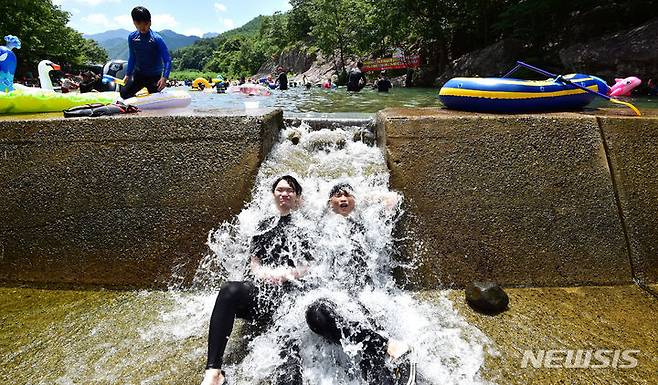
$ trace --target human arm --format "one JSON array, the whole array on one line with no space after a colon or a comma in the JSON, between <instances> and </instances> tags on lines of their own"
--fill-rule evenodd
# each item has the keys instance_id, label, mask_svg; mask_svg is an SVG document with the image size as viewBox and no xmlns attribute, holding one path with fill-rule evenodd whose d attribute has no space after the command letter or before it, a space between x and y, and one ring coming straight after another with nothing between
<instances>
[{"instance_id":1,"label":"human arm","mask_svg":"<svg viewBox=\"0 0 658 385\"><path fill-rule=\"evenodd\" d=\"M252 255L250 262L250 268L253 275L256 279L270 283L279 285L285 282L291 281L294 282L307 273L308 269L307 265L298 267L282 266L274 267L264 266L261 262L260 258Z\"/></svg>"},{"instance_id":2,"label":"human arm","mask_svg":"<svg viewBox=\"0 0 658 385\"><path fill-rule=\"evenodd\" d=\"M172 60L165 42L161 37L158 37L157 42L158 48L164 67L162 76L158 82L158 90L160 91L166 87L166 83L169 77L171 69Z\"/></svg>"},{"instance_id":3,"label":"human arm","mask_svg":"<svg viewBox=\"0 0 658 385\"><path fill-rule=\"evenodd\" d=\"M135 64L135 50L134 43L132 37L132 33L128 38L129 54L128 63L126 67L126 70L124 79L124 83L128 81L130 77L132 77L134 72Z\"/></svg>"}]
</instances>

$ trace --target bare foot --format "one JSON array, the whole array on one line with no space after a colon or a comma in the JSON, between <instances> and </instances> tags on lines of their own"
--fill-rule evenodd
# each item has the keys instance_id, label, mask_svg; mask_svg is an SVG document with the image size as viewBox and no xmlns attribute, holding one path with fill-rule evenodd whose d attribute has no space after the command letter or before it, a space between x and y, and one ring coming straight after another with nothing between
<instances>
[{"instance_id":1,"label":"bare foot","mask_svg":"<svg viewBox=\"0 0 658 385\"><path fill-rule=\"evenodd\" d=\"M388 355L395 359L399 358L407 352L411 348L408 344L402 341L398 341L391 338L388 343L387 350Z\"/></svg>"},{"instance_id":2,"label":"bare foot","mask_svg":"<svg viewBox=\"0 0 658 385\"><path fill-rule=\"evenodd\" d=\"M205 372L204 378L201 384L202 385L220 385L224 384L225 380L225 379L222 373L219 369L207 369Z\"/></svg>"}]
</instances>

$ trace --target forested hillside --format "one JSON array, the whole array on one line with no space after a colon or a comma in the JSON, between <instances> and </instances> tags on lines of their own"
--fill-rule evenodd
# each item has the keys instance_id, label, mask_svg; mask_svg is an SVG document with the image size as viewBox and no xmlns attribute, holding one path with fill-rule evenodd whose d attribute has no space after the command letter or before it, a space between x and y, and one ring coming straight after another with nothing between
<instances>
[{"instance_id":1,"label":"forested hillside","mask_svg":"<svg viewBox=\"0 0 658 385\"><path fill-rule=\"evenodd\" d=\"M658 15L658 0L622 0L618 1L584 0L528 0L522 1L498 0L291 0L292 9L287 13L258 17L243 27L210 39L203 39L174 53L176 69L193 69L220 72L233 76L253 74L267 60L275 60L282 50L294 46L301 46L320 51L335 62L337 72L341 72L348 57L384 57L396 49L421 55L424 68L439 73L453 60L464 54L508 38L520 39L530 56L549 65L559 63L558 51L567 46L639 24Z\"/></svg>"}]
</instances>

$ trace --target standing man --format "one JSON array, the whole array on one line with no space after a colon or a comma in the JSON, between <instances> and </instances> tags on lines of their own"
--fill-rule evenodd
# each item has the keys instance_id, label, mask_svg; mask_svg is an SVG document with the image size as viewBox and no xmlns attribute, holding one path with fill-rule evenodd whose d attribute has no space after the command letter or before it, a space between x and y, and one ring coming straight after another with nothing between
<instances>
[{"instance_id":1,"label":"standing man","mask_svg":"<svg viewBox=\"0 0 658 385\"><path fill-rule=\"evenodd\" d=\"M129 59L124 80L125 84L120 90L121 98L126 99L132 97L141 89L146 87L149 93L162 91L166 86L171 68L171 58L163 38L157 33L151 30L151 14L145 7L137 6L131 12L133 22L137 30L131 33L128 38L129 52Z\"/></svg>"},{"instance_id":2,"label":"standing man","mask_svg":"<svg viewBox=\"0 0 658 385\"><path fill-rule=\"evenodd\" d=\"M286 72L283 67L279 67L278 69L280 73L279 74L277 78L276 83L277 84L279 89L282 90L287 90L288 88L288 80Z\"/></svg>"},{"instance_id":3,"label":"standing man","mask_svg":"<svg viewBox=\"0 0 658 385\"><path fill-rule=\"evenodd\" d=\"M365 75L362 71L363 63L358 61L356 68L351 69L348 75L347 91L352 91L357 92L361 90L366 84L367 80Z\"/></svg>"}]
</instances>

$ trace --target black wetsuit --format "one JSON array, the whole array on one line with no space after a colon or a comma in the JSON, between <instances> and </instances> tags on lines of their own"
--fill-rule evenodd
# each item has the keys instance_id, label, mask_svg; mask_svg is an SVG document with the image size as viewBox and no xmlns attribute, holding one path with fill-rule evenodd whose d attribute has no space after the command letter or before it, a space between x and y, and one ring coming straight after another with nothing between
<instances>
[{"instance_id":1,"label":"black wetsuit","mask_svg":"<svg viewBox=\"0 0 658 385\"><path fill-rule=\"evenodd\" d=\"M209 331L207 368L221 368L226 347L236 317L251 321L261 327L271 324L273 314L281 303L281 297L295 288L289 283L277 285L256 281L250 273L247 280L226 282L220 290L211 317ZM296 260L302 259L309 260L307 241L302 234L291 234L296 228L291 222L291 215L262 221L259 226L261 233L253 237L251 243L251 255L258 257L263 266L296 266ZM287 358L275 375L279 384L301 384L301 368L297 354L298 350L293 341L281 341L282 348L281 355Z\"/></svg>"},{"instance_id":2,"label":"black wetsuit","mask_svg":"<svg viewBox=\"0 0 658 385\"><path fill-rule=\"evenodd\" d=\"M288 81L287 74L284 72L282 72L278 77L276 81L279 85L279 89L282 90L287 90L288 88Z\"/></svg>"},{"instance_id":3,"label":"black wetsuit","mask_svg":"<svg viewBox=\"0 0 658 385\"><path fill-rule=\"evenodd\" d=\"M377 88L378 92L388 92L391 87L392 89L392 85L391 83L388 79L384 78L383 79L379 79L377 82Z\"/></svg>"},{"instance_id":4,"label":"black wetsuit","mask_svg":"<svg viewBox=\"0 0 658 385\"><path fill-rule=\"evenodd\" d=\"M354 68L348 73L347 91L360 91L365 84L366 80L365 74L358 68ZM359 81L363 78L363 84Z\"/></svg>"},{"instance_id":5,"label":"black wetsuit","mask_svg":"<svg viewBox=\"0 0 658 385\"><path fill-rule=\"evenodd\" d=\"M394 385L393 374L385 364L387 353L388 339L377 332L354 321L347 320L339 314L335 303L325 298L320 298L311 304L306 311L306 322L311 330L332 343L339 344L341 339L345 338L353 344L363 344L363 353L360 363L363 378L371 385ZM348 223L353 249L349 265L353 267L354 287L361 287L373 281L368 273L365 252L354 238L359 234L366 234L364 226L348 217ZM361 305L366 313L368 309ZM376 322L369 320L376 326ZM335 268L335 262L331 266Z\"/></svg>"}]
</instances>

